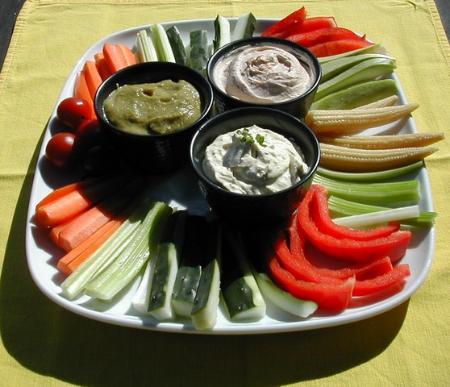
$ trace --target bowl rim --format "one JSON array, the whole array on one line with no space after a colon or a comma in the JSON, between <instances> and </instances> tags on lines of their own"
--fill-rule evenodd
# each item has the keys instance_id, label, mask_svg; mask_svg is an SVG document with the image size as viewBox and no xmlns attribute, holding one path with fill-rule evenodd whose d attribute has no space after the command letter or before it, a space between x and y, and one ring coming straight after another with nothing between
<instances>
[{"instance_id":1,"label":"bowl rim","mask_svg":"<svg viewBox=\"0 0 450 387\"><path fill-rule=\"evenodd\" d=\"M219 48L208 60L206 71L207 78L215 93L220 94L222 98L224 97L243 104L245 106L254 106L271 108L269 107L280 107L300 101L312 93L318 86L322 77L322 69L319 61L315 55L308 49L288 40L278 38L257 36L259 37L254 37L233 41ZM220 59L234 50L247 45L258 44L271 43L281 46L287 46L295 51L300 52L310 58L316 73L316 79L304 93L291 99L279 102L263 103L259 103L244 101L228 94L221 89L216 83L213 76L213 71L215 66Z\"/></svg>"},{"instance_id":2,"label":"bowl rim","mask_svg":"<svg viewBox=\"0 0 450 387\"><path fill-rule=\"evenodd\" d=\"M278 196L293 191L307 182L313 176L317 169L321 158L319 141L314 133L303 121L292 115L283 111L267 107L250 106L231 109L213 116L201 125L192 138L189 149L189 157L193 168L199 178L208 184L215 190L226 195L237 198L269 198ZM229 191L207 177L201 166L203 159L197 162L195 158L194 151L195 141L207 131L211 125L215 125L222 120L224 116L235 115L241 115L252 112L258 112L266 114L274 115L278 114L281 120L289 120L294 122L306 132L308 137L311 141L313 148L317 152L317 156L305 175L301 177L299 181L289 187L279 191L265 194L245 194ZM240 128L236 128L222 133L223 134ZM299 145L296 140L294 145ZM301 151L302 146L299 146Z\"/></svg>"},{"instance_id":3,"label":"bowl rim","mask_svg":"<svg viewBox=\"0 0 450 387\"><path fill-rule=\"evenodd\" d=\"M212 87L209 81L199 72L187 66L171 62L142 62L126 67L111 75L103 81L97 89L94 99L94 109L97 119L103 124L118 134L138 139L150 139L148 138L160 139L181 134L192 129L194 127L205 120L211 111L214 101L214 96ZM187 81L194 87L202 99L202 94L196 85L202 83L206 91L205 106L202 108L200 117L190 125L184 128L178 130L172 133L162 134L139 134L126 132L118 128L110 122L107 118L103 108L103 104L99 103L100 96L106 87L105 85L113 82L121 86L132 83L126 83L120 84L114 80L129 72L135 71L136 68L143 67L153 67L160 66L163 64L165 67L164 72L167 72L167 80L174 76L171 73L171 69L182 69L198 78L199 82L194 83L184 78L180 77L180 79ZM131 84L140 84L138 82ZM105 99L110 95L108 94Z\"/></svg>"}]
</instances>

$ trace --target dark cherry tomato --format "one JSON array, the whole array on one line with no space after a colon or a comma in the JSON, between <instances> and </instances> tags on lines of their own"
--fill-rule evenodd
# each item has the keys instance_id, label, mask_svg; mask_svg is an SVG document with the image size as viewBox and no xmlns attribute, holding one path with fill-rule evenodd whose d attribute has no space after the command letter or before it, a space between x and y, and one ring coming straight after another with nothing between
<instances>
[{"instance_id":1,"label":"dark cherry tomato","mask_svg":"<svg viewBox=\"0 0 450 387\"><path fill-rule=\"evenodd\" d=\"M71 133L67 132L61 132L56 134L51 138L47 144L46 151L45 155L53 164L61 168L66 167L68 164L71 155L75 140L75 135Z\"/></svg>"},{"instance_id":2,"label":"dark cherry tomato","mask_svg":"<svg viewBox=\"0 0 450 387\"><path fill-rule=\"evenodd\" d=\"M95 146L105 144L105 136L103 131L98 120L96 119L92 119L90 120L86 120L81 123L76 130L75 135L75 151L80 158L91 148Z\"/></svg>"},{"instance_id":3,"label":"dark cherry tomato","mask_svg":"<svg viewBox=\"0 0 450 387\"><path fill-rule=\"evenodd\" d=\"M79 98L73 97L64 99L58 106L57 111L57 116L60 121L64 124L73 129L75 129L84 121L92 118L91 108L89 104L86 100Z\"/></svg>"}]
</instances>

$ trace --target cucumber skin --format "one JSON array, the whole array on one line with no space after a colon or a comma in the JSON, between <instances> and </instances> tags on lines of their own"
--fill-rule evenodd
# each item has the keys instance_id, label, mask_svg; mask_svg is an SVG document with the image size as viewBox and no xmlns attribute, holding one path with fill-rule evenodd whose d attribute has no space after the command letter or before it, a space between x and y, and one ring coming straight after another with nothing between
<instances>
[{"instance_id":1,"label":"cucumber skin","mask_svg":"<svg viewBox=\"0 0 450 387\"><path fill-rule=\"evenodd\" d=\"M193 306L202 271L200 265L196 266L186 266L180 267L177 274L172 297L172 304L176 313L181 316L189 317ZM187 305L191 305L188 311L184 309Z\"/></svg>"},{"instance_id":2,"label":"cucumber skin","mask_svg":"<svg viewBox=\"0 0 450 387\"><path fill-rule=\"evenodd\" d=\"M169 41L171 47L177 64L186 65L187 63L187 55L185 47L180 34L176 26L173 26L167 30L166 33L168 37Z\"/></svg>"},{"instance_id":3,"label":"cucumber skin","mask_svg":"<svg viewBox=\"0 0 450 387\"><path fill-rule=\"evenodd\" d=\"M226 288L222 290L223 297L227 307L227 309L231 319L232 319L238 314L246 310L248 310L256 306L253 301L253 292L246 282L245 277L239 277L229 284Z\"/></svg>"},{"instance_id":4,"label":"cucumber skin","mask_svg":"<svg viewBox=\"0 0 450 387\"><path fill-rule=\"evenodd\" d=\"M321 99L313 103L311 107L312 110L329 110L352 109L387 97L398 93L398 90L395 81L391 79L384 79L357 84L336 92L332 93Z\"/></svg>"},{"instance_id":5,"label":"cucumber skin","mask_svg":"<svg viewBox=\"0 0 450 387\"><path fill-rule=\"evenodd\" d=\"M189 63L189 67L194 69L205 75L206 66L210 55L208 45L207 34L207 30L197 30L190 32L190 44Z\"/></svg>"},{"instance_id":6,"label":"cucumber skin","mask_svg":"<svg viewBox=\"0 0 450 387\"><path fill-rule=\"evenodd\" d=\"M148 312L160 308L164 305L164 301L166 294L166 289L165 285L168 275L170 267L169 262L169 253L167 248L163 247L159 249L164 249L164 251L159 252L156 258L153 275L152 282L152 286L149 298Z\"/></svg>"},{"instance_id":7,"label":"cucumber skin","mask_svg":"<svg viewBox=\"0 0 450 387\"><path fill-rule=\"evenodd\" d=\"M387 75L392 73L395 68L395 62L391 60L381 59L369 59L358 64L330 79L319 86L315 96L315 100L319 100L330 94L351 86L357 84L374 80L378 77Z\"/></svg>"}]
</instances>

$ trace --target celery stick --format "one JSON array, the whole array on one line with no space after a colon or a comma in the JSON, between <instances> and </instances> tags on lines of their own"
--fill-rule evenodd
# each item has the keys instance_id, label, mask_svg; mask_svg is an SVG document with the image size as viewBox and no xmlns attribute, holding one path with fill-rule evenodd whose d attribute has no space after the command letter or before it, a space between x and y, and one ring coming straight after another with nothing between
<instances>
[{"instance_id":1,"label":"celery stick","mask_svg":"<svg viewBox=\"0 0 450 387\"><path fill-rule=\"evenodd\" d=\"M328 202L329 209L334 217L338 218L341 216L346 216L370 213L380 211L387 210L390 208L386 207L378 206L355 202L346 200L332 195L329 197ZM415 227L430 227L433 225L436 214L435 212L421 212L420 215L412 219L402 219L400 224Z\"/></svg>"},{"instance_id":2,"label":"celery stick","mask_svg":"<svg viewBox=\"0 0 450 387\"><path fill-rule=\"evenodd\" d=\"M393 72L395 68L395 61L390 59L380 58L375 58L373 59L369 59L355 65L323 83L319 87L316 93L315 98L316 101L330 94L356 84L374 80L381 76L385 76Z\"/></svg>"},{"instance_id":3,"label":"celery stick","mask_svg":"<svg viewBox=\"0 0 450 387\"><path fill-rule=\"evenodd\" d=\"M147 259L155 254L156 247L163 228L171 212L171 208L162 202L156 202L148 213L128 245L121 253L119 257L106 269L87 284L86 289L86 293L92 297L107 300L112 298L129 283L138 273L147 261Z\"/></svg>"},{"instance_id":4,"label":"celery stick","mask_svg":"<svg viewBox=\"0 0 450 387\"><path fill-rule=\"evenodd\" d=\"M158 56L159 60L165 62L171 62L175 63L176 61L165 30L160 24L155 24L151 26L152 37Z\"/></svg>"},{"instance_id":5,"label":"celery stick","mask_svg":"<svg viewBox=\"0 0 450 387\"><path fill-rule=\"evenodd\" d=\"M419 182L416 180L411 180L398 182L380 183L352 183L339 181L326 178L316 174L312 182L325 186L330 194L349 200L362 202L372 204L384 205L390 207L395 207L400 205L413 204L417 204L419 200Z\"/></svg>"},{"instance_id":6,"label":"celery stick","mask_svg":"<svg viewBox=\"0 0 450 387\"><path fill-rule=\"evenodd\" d=\"M214 24L215 30L215 38L213 43L215 52L221 47L226 44L230 43L231 38L230 33L230 25L229 21L225 18L217 14Z\"/></svg>"},{"instance_id":7,"label":"celery stick","mask_svg":"<svg viewBox=\"0 0 450 387\"><path fill-rule=\"evenodd\" d=\"M311 110L339 110L352 109L360 106L365 105L386 97L397 94L398 90L395 81L391 79L381 79L383 80L378 80L366 82L351 86L330 94L325 97L315 101L311 106Z\"/></svg>"},{"instance_id":8,"label":"celery stick","mask_svg":"<svg viewBox=\"0 0 450 387\"><path fill-rule=\"evenodd\" d=\"M420 215L419 205L412 205L414 206L403 207L374 212L366 214L355 215L334 219L334 222L339 225L349 227L362 227L369 226L386 223L392 221L396 221L406 219L414 218Z\"/></svg>"},{"instance_id":9,"label":"celery stick","mask_svg":"<svg viewBox=\"0 0 450 387\"><path fill-rule=\"evenodd\" d=\"M146 30L142 30L137 33L137 51L140 62L145 62L158 61L157 53L152 40L148 34Z\"/></svg>"},{"instance_id":10,"label":"celery stick","mask_svg":"<svg viewBox=\"0 0 450 387\"><path fill-rule=\"evenodd\" d=\"M249 13L242 15L238 18L231 36L231 41L235 41L235 40L251 38L255 29L256 19L252 13Z\"/></svg>"},{"instance_id":11,"label":"celery stick","mask_svg":"<svg viewBox=\"0 0 450 387\"><path fill-rule=\"evenodd\" d=\"M402 167L376 172L363 172L359 173L355 172L343 172L331 170L322 167L318 167L317 172L319 175L330 178L340 180L356 181L357 182L361 181L366 182L385 180L392 178L401 176L411 172L416 171L423 167L423 160L415 163Z\"/></svg>"},{"instance_id":12,"label":"celery stick","mask_svg":"<svg viewBox=\"0 0 450 387\"><path fill-rule=\"evenodd\" d=\"M321 64L341 58L351 56L362 54L373 53L386 54L386 50L382 45L378 44L375 44L370 46L364 47L360 49L354 50L340 54L324 57L318 58L318 59Z\"/></svg>"},{"instance_id":13,"label":"celery stick","mask_svg":"<svg viewBox=\"0 0 450 387\"><path fill-rule=\"evenodd\" d=\"M128 246L131 237L140 225L148 209L148 204L146 205L140 205L133 213L111 237L87 260L80 265L61 285L63 295L68 298L72 299L80 295L88 281L96 275L107 265L119 256L124 249Z\"/></svg>"}]
</instances>

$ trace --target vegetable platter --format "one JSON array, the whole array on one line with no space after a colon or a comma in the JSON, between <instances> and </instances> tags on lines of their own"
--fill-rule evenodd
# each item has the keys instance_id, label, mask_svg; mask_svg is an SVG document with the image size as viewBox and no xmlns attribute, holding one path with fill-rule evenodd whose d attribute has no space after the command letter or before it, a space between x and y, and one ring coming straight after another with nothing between
<instances>
[{"instance_id":1,"label":"vegetable platter","mask_svg":"<svg viewBox=\"0 0 450 387\"><path fill-rule=\"evenodd\" d=\"M29 205L28 218L26 230L26 245L28 265L33 279L41 291L53 301L64 308L85 317L104 322L128 327L170 332L177 332L203 334L255 334L297 331L336 326L366 319L389 310L406 301L423 283L431 266L434 249L434 227L414 231L412 241L401 263L409 264L410 274L403 289L392 296L369 305L349 308L339 314L317 313L303 319L282 311L266 299L266 312L262 320L251 322L232 322L225 314L221 305L218 310L216 323L210 331L196 330L190 320L176 319L160 322L148 316L139 314L133 307L132 301L138 288L142 275L137 278L114 298L113 302L104 302L92 299L86 295L70 300L62 295L61 285L65 277L56 268L57 259L62 254L49 241L46 231L36 226L35 211L36 205L54 189L74 180L76 176L62 175L53 169L45 159L45 146L58 126L55 108L45 134L34 179ZM174 208L188 210L190 214L205 215L209 212L207 203L203 199L194 174L188 166L176 172L151 178L149 197L153 200L163 201ZM105 43L122 44L128 47L135 46L137 33L146 27L142 26L115 33L97 42L85 52L69 75L60 95L56 107L63 99L73 96L76 80L86 61L92 59L96 53L100 52ZM210 43L214 38L214 19L180 21L161 24L166 29L176 25L184 42L188 42L190 31L206 29ZM426 169L422 168L409 176L418 180L420 187L420 199L419 206L422 211L433 211L431 191ZM398 133L398 122L366 130L363 134ZM257 19L255 36L277 21L272 19ZM401 133L413 133L417 132L413 119L409 118L402 122ZM406 100L397 77L393 74L389 77L396 83L400 104L407 104ZM230 19L231 28L235 25L237 19Z\"/></svg>"}]
</instances>

